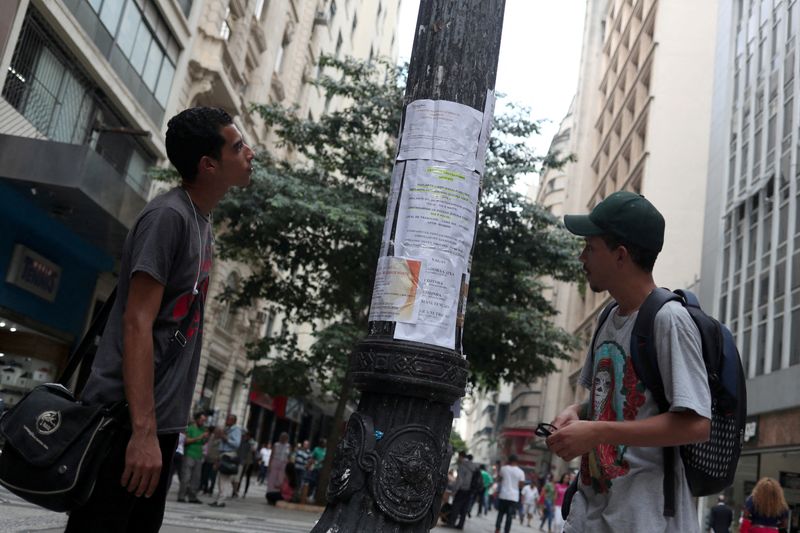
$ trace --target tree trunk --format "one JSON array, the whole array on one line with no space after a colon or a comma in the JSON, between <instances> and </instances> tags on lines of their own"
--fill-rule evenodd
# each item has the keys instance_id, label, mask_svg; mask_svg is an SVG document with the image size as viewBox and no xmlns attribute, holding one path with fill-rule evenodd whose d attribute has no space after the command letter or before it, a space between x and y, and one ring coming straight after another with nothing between
<instances>
[{"instance_id":1,"label":"tree trunk","mask_svg":"<svg viewBox=\"0 0 800 533\"><path fill-rule=\"evenodd\" d=\"M358 344L350 358L348 380L362 392L357 412L350 417L343 437L333 454L326 509L311 533L419 533L429 531L437 522L452 452L449 442L453 415L451 407L464 393L468 374L467 365L460 346L460 322L456 321L455 350L426 343L434 340L426 335L424 343L395 339L396 322L370 322L368 336ZM494 88L503 18L504 0L426 0L421 2L405 97L404 124L408 103L423 99L450 101L482 112L487 104L487 92ZM477 166L464 169L461 179L472 179L481 171ZM463 276L458 311L463 312L461 303L467 294ZM398 218L389 220L393 242ZM473 133L457 131L454 136L462 135L468 143ZM389 244L387 255L394 255L394 244ZM454 309L454 298L448 301L447 309ZM424 114L423 122L434 114ZM467 111L458 106L459 113Z\"/></svg>"},{"instance_id":2,"label":"tree trunk","mask_svg":"<svg viewBox=\"0 0 800 533\"><path fill-rule=\"evenodd\" d=\"M334 422L330 433L327 437L327 448L331 449L333 443L338 443L341 437L344 418L344 413L352 392L352 381L348 373L339 396L334 416ZM326 453L325 458L316 490L315 504L320 505L327 505L327 490L334 457L334 453Z\"/></svg>"}]
</instances>

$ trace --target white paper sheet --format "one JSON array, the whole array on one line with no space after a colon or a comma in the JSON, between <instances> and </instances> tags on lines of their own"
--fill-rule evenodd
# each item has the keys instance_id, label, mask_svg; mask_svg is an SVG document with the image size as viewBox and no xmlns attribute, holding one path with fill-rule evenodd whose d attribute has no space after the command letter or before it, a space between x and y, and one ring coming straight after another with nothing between
<instances>
[{"instance_id":1,"label":"white paper sheet","mask_svg":"<svg viewBox=\"0 0 800 533\"><path fill-rule=\"evenodd\" d=\"M394 338L423 342L453 349L455 342L455 326L463 276L466 272L474 236L480 181L480 175L476 172L452 165L431 161L413 160L406 163L395 237L395 254L422 260L425 264L424 272L420 277L418 322L411 326L397 324Z\"/></svg>"},{"instance_id":2,"label":"white paper sheet","mask_svg":"<svg viewBox=\"0 0 800 533\"><path fill-rule=\"evenodd\" d=\"M465 105L443 100L416 100L407 106L397 160L423 159L455 164L474 171L483 121L483 113Z\"/></svg>"}]
</instances>

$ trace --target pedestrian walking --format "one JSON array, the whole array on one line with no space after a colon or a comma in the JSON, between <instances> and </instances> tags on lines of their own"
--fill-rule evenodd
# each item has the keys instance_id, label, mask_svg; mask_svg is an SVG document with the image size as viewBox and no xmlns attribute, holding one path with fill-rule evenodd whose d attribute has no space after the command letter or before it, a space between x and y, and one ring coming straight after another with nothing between
<instances>
[{"instance_id":1,"label":"pedestrian walking","mask_svg":"<svg viewBox=\"0 0 800 533\"><path fill-rule=\"evenodd\" d=\"M579 379L580 383L589 390L589 401L567 407L551 424L556 428L546 440L550 450L567 462L582 455L579 484L564 529L567 533L590 531L594 533L629 532L680 532L697 530L696 510L679 457L672 471L664 472L664 448L705 441L710 437L711 399L698 329L686 309L677 301L668 302L655 315L653 337L665 395L670 403L667 412L661 413L652 395L637 376L629 352L633 327L640 307L656 287L652 273L656 259L664 244L665 219L648 200L635 192L614 192L596 205L589 215L568 215L563 218L568 231L586 238L580 258L590 289L595 292L608 291L617 304L597 331ZM663 488L666 475L674 481L674 513L664 509L665 497Z\"/></svg>"},{"instance_id":2,"label":"pedestrian walking","mask_svg":"<svg viewBox=\"0 0 800 533\"><path fill-rule=\"evenodd\" d=\"M552 474L548 474L540 492L540 499L541 519L539 529L545 530L544 529L545 522L547 525L547 532L551 533L552 529L552 523L554 516L555 487L552 481Z\"/></svg>"},{"instance_id":3,"label":"pedestrian walking","mask_svg":"<svg viewBox=\"0 0 800 533\"><path fill-rule=\"evenodd\" d=\"M458 452L457 465L457 475L454 488L454 495L452 505L452 510L449 516L449 525L458 529L463 529L470 502L470 496L472 492L472 476L478 470L468 457L464 450Z\"/></svg>"},{"instance_id":4,"label":"pedestrian walking","mask_svg":"<svg viewBox=\"0 0 800 533\"><path fill-rule=\"evenodd\" d=\"M523 471L518 465L518 457L513 454L508 457L508 463L501 468L498 475L499 480L498 503L498 513L495 526L495 533L499 533L504 515L506 518L504 532L509 533L515 515L519 504L520 488L524 486L525 476Z\"/></svg>"},{"instance_id":5,"label":"pedestrian walking","mask_svg":"<svg viewBox=\"0 0 800 533\"><path fill-rule=\"evenodd\" d=\"M84 404L103 405L124 400L128 404L129 429L117 432L99 472L90 501L70 513L67 532L104 531L158 532L163 518L170 462L189 415L201 353L204 306L212 260L212 242L210 213L231 187L249 184L254 155L228 113L220 109L199 107L188 109L169 119L165 142L168 157L181 176L181 185L150 200L133 224L123 245L116 298L82 395Z\"/></svg>"},{"instance_id":6,"label":"pedestrian walking","mask_svg":"<svg viewBox=\"0 0 800 533\"><path fill-rule=\"evenodd\" d=\"M226 417L225 428L219 432L219 459L217 464L218 480L218 490L216 500L208 505L216 507L225 507L225 501L233 496L234 488L233 480L236 480L240 469L239 462L239 447L241 443L242 435L242 429L236 424L237 418L235 414L230 414Z\"/></svg>"},{"instance_id":7,"label":"pedestrian walking","mask_svg":"<svg viewBox=\"0 0 800 533\"><path fill-rule=\"evenodd\" d=\"M527 484L522 488L521 499L521 506L524 511L524 515L527 519L527 526L531 528L531 521L536 513L537 503L539 496L539 491L535 484L532 482Z\"/></svg>"},{"instance_id":8,"label":"pedestrian walking","mask_svg":"<svg viewBox=\"0 0 800 533\"><path fill-rule=\"evenodd\" d=\"M203 464L201 472L201 490L203 494L209 495L213 495L216 484L217 472L217 465L219 458L219 448L220 440L218 436L222 431L218 428L210 428L207 441L203 449L204 453Z\"/></svg>"},{"instance_id":9,"label":"pedestrian walking","mask_svg":"<svg viewBox=\"0 0 800 533\"><path fill-rule=\"evenodd\" d=\"M256 449L257 443L251 436L250 431L245 431L240 444L238 455L241 467L239 477L234 483L234 488L233 497L239 497L241 492L242 497L246 496L248 490L253 469L256 463ZM242 482L246 483L242 491Z\"/></svg>"},{"instance_id":10,"label":"pedestrian walking","mask_svg":"<svg viewBox=\"0 0 800 533\"><path fill-rule=\"evenodd\" d=\"M321 471L323 466L327 451L326 447L327 443L326 438L321 438L317 446L313 449L311 454L312 466L309 479L308 488L308 497L315 501L316 498L316 489L318 484Z\"/></svg>"},{"instance_id":11,"label":"pedestrian walking","mask_svg":"<svg viewBox=\"0 0 800 533\"><path fill-rule=\"evenodd\" d=\"M488 515L489 505L489 490L494 480L487 470L485 465L481 464L479 467L479 472L481 476L482 489L477 499L479 503L478 516L482 515Z\"/></svg>"},{"instance_id":12,"label":"pedestrian walking","mask_svg":"<svg viewBox=\"0 0 800 533\"><path fill-rule=\"evenodd\" d=\"M288 462L291 450L291 446L289 443L289 436L287 432L282 432L279 436L279 440L273 444L272 448L271 461L269 465L268 480L268 491L279 491L284 479L285 473L285 467Z\"/></svg>"},{"instance_id":13,"label":"pedestrian walking","mask_svg":"<svg viewBox=\"0 0 800 533\"><path fill-rule=\"evenodd\" d=\"M555 527L555 531L561 532L564 524L564 520L562 516L562 507L566 492L571 482L572 477L571 473L567 472L563 473L558 483L555 484L555 491L553 515L553 522Z\"/></svg>"},{"instance_id":14,"label":"pedestrian walking","mask_svg":"<svg viewBox=\"0 0 800 533\"><path fill-rule=\"evenodd\" d=\"M182 469L180 480L180 486L177 499L178 502L195 503L202 503L197 496L200 484L200 480L203 461L203 446L208 438L208 431L205 425L207 418L204 412L197 412L192 422L186 429L186 436Z\"/></svg>"},{"instance_id":15,"label":"pedestrian walking","mask_svg":"<svg viewBox=\"0 0 800 533\"><path fill-rule=\"evenodd\" d=\"M720 494L716 505L710 509L707 524L709 533L729 533L733 518L733 511L726 503L724 494Z\"/></svg>"},{"instance_id":16,"label":"pedestrian walking","mask_svg":"<svg viewBox=\"0 0 800 533\"><path fill-rule=\"evenodd\" d=\"M774 478L765 477L760 479L753 489L751 494L745 501L739 533L775 533L776 530L786 528L788 517L788 507L783 490L778 482Z\"/></svg>"},{"instance_id":17,"label":"pedestrian walking","mask_svg":"<svg viewBox=\"0 0 800 533\"><path fill-rule=\"evenodd\" d=\"M184 453L185 439L186 437L184 431L178 434L178 442L169 467L169 472L167 482L166 491L169 492L175 474L177 474L180 483L182 472L182 468Z\"/></svg>"},{"instance_id":18,"label":"pedestrian walking","mask_svg":"<svg viewBox=\"0 0 800 533\"><path fill-rule=\"evenodd\" d=\"M270 443L264 442L259 450L259 474L256 481L260 484L265 484L267 479L268 469L271 457L272 451Z\"/></svg>"}]
</instances>

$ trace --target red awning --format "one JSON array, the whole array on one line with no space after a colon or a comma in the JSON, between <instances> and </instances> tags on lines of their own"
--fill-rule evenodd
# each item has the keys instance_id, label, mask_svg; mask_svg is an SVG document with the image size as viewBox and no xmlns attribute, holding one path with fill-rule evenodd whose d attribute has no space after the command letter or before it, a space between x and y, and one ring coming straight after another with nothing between
<instances>
[{"instance_id":1,"label":"red awning","mask_svg":"<svg viewBox=\"0 0 800 533\"><path fill-rule=\"evenodd\" d=\"M273 409L273 399L267 394L254 389L251 389L249 396L249 401L254 404L258 405L266 409L271 410Z\"/></svg>"},{"instance_id":2,"label":"red awning","mask_svg":"<svg viewBox=\"0 0 800 533\"><path fill-rule=\"evenodd\" d=\"M520 427L518 428L507 428L502 430L500 435L503 437L518 437L531 438L535 436L534 428L524 428Z\"/></svg>"}]
</instances>

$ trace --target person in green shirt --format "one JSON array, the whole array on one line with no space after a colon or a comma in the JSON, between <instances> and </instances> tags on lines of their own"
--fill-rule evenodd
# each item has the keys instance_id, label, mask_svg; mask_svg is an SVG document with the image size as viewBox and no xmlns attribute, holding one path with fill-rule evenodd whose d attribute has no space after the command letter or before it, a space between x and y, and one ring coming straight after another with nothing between
<instances>
[{"instance_id":1,"label":"person in green shirt","mask_svg":"<svg viewBox=\"0 0 800 533\"><path fill-rule=\"evenodd\" d=\"M205 425L207 418L204 413L199 412L194 415L193 422L186 428L186 437L184 445L184 455L180 477L180 486L177 501L187 503L202 503L197 496L200 483L200 478L203 461L203 446L209 436L209 432Z\"/></svg>"},{"instance_id":2,"label":"person in green shirt","mask_svg":"<svg viewBox=\"0 0 800 533\"><path fill-rule=\"evenodd\" d=\"M323 465L326 454L326 439L322 438L316 447L311 451L311 459L313 463L312 470L310 473L308 490L308 494L312 499L315 495L315 492L319 479L320 472Z\"/></svg>"},{"instance_id":3,"label":"person in green shirt","mask_svg":"<svg viewBox=\"0 0 800 533\"><path fill-rule=\"evenodd\" d=\"M479 500L479 504L478 517L482 514L488 515L489 507L489 490L494 481L493 477L486 469L484 465L480 465L480 472L483 479L483 485L484 489Z\"/></svg>"}]
</instances>

